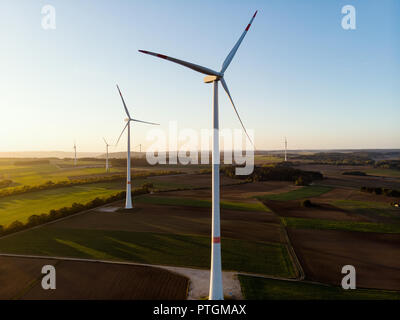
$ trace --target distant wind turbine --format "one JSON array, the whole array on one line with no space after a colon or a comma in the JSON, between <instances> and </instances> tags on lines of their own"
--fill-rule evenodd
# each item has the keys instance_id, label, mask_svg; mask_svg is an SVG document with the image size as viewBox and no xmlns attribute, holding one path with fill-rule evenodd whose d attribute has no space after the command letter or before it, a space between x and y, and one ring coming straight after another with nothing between
<instances>
[{"instance_id":1,"label":"distant wind turbine","mask_svg":"<svg viewBox=\"0 0 400 320\"><path fill-rule=\"evenodd\" d=\"M287 139L285 136L285 163L287 160Z\"/></svg>"},{"instance_id":2,"label":"distant wind turbine","mask_svg":"<svg viewBox=\"0 0 400 320\"><path fill-rule=\"evenodd\" d=\"M154 125L158 125L160 124L133 119L130 115L119 87L117 84L117 87L127 116L129 117L124 120L127 122L122 131L117 141L116 145L117 145L120 139L126 128L128 128L127 151L127 177L126 196L126 200L125 209L131 209L132 207L131 190L131 155L130 148L131 150L130 141L130 123L133 122L137 122L149 124Z\"/></svg>"},{"instance_id":3,"label":"distant wind turbine","mask_svg":"<svg viewBox=\"0 0 400 320\"><path fill-rule=\"evenodd\" d=\"M246 134L251 143L253 144L240 117L229 91L228 87L224 79L224 74L231 62L258 12L256 11L241 36L224 61L220 72L195 64L167 56L162 54L141 50L138 51L145 54L152 55L159 58L176 63L206 75L204 79L204 83L213 83L213 139L212 160L213 164L212 171L212 237L210 287L209 298L213 300L223 300L223 294L222 276L221 259L220 220L220 188L219 165L220 161L219 142L219 125L218 102L218 82L220 81Z\"/></svg>"},{"instance_id":4,"label":"distant wind turbine","mask_svg":"<svg viewBox=\"0 0 400 320\"><path fill-rule=\"evenodd\" d=\"M77 153L76 148L77 150L76 141L74 141L74 166L78 165L77 164Z\"/></svg>"},{"instance_id":5,"label":"distant wind turbine","mask_svg":"<svg viewBox=\"0 0 400 320\"><path fill-rule=\"evenodd\" d=\"M109 156L108 149L110 145L109 145L104 137L103 136L104 143L105 141L106 149L106 172L109 172Z\"/></svg>"}]
</instances>

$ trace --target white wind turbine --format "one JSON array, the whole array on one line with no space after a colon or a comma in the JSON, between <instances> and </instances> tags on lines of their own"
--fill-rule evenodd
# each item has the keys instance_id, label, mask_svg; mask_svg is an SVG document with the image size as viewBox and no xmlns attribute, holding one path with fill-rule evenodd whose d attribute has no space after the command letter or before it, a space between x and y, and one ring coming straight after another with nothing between
<instances>
[{"instance_id":1,"label":"white wind turbine","mask_svg":"<svg viewBox=\"0 0 400 320\"><path fill-rule=\"evenodd\" d=\"M149 124L154 125L158 125L160 124L133 119L130 115L119 87L117 84L117 88L119 92L126 114L129 117L124 120L127 122L120 135L117 141L116 145L117 145L120 139L126 128L128 128L127 143L127 179L126 194L126 198L125 209L131 209L132 207L131 190L131 155L130 148L131 150L130 141L130 123L133 122L137 122Z\"/></svg>"},{"instance_id":2,"label":"white wind turbine","mask_svg":"<svg viewBox=\"0 0 400 320\"><path fill-rule=\"evenodd\" d=\"M109 156L108 149L110 145L109 145L104 137L103 136L104 143L105 141L106 149L106 172L109 172Z\"/></svg>"},{"instance_id":3,"label":"white wind turbine","mask_svg":"<svg viewBox=\"0 0 400 320\"><path fill-rule=\"evenodd\" d=\"M76 148L77 150L76 142L75 140L74 143L74 166L78 165L77 164L77 155Z\"/></svg>"},{"instance_id":4,"label":"white wind turbine","mask_svg":"<svg viewBox=\"0 0 400 320\"><path fill-rule=\"evenodd\" d=\"M287 160L287 139L285 136L285 163Z\"/></svg>"},{"instance_id":5,"label":"white wind turbine","mask_svg":"<svg viewBox=\"0 0 400 320\"><path fill-rule=\"evenodd\" d=\"M218 104L218 82L220 81L247 136L251 142L253 144L246 130L235 106L224 78L224 74L236 53L240 45L251 25L258 11L256 11L241 36L224 61L220 72L198 65L161 54L156 53L143 50L138 50L140 52L158 57L181 65L196 71L207 75L204 79L204 83L213 83L213 138L212 161L213 165L212 170L212 237L210 287L209 298L213 300L223 300L223 294L221 256L220 223L220 188L219 165L220 161L219 142L219 127Z\"/></svg>"}]
</instances>

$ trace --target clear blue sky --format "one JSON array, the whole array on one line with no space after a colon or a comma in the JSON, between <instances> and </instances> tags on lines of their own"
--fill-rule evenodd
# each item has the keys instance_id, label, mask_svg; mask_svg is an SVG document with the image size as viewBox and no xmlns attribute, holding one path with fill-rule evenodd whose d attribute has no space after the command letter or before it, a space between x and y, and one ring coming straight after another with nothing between
<instances>
[{"instance_id":1,"label":"clear blue sky","mask_svg":"<svg viewBox=\"0 0 400 320\"><path fill-rule=\"evenodd\" d=\"M2 0L0 6L0 151L45 150L72 150L73 140L77 140L80 151L103 151L102 136L114 142L123 126L124 113L115 85L119 83L132 114L143 120L159 122L166 131L170 120L177 120L180 128L209 128L211 124L211 86L204 84L202 75L171 63L138 53L138 48L159 52L219 70L224 59L241 34L256 9L259 13L225 76L245 125L255 131L256 148L261 149L282 149L284 136L288 137L289 149L352 148L400 148L400 1L392 0L335 1L306 0L220 1L128 1ZM221 89L220 94L220 116L222 128L241 128L225 95ZM341 26L341 8L348 3L356 7L357 30L344 30ZM41 7L48 3L56 8L56 30L43 30L41 26ZM147 125L137 125L134 129L134 144L146 144ZM122 143L116 150L123 150L126 144Z\"/></svg>"}]
</instances>

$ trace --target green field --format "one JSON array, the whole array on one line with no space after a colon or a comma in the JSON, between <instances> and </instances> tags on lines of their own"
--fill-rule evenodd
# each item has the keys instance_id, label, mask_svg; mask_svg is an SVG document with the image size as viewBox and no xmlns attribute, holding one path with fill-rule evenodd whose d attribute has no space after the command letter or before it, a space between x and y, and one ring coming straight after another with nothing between
<instances>
[{"instance_id":1,"label":"green field","mask_svg":"<svg viewBox=\"0 0 400 320\"><path fill-rule=\"evenodd\" d=\"M272 194L256 197L262 200L276 200L281 201L298 200L302 199L315 197L330 191L334 188L323 186L306 186L295 190L284 193L278 194Z\"/></svg>"},{"instance_id":2,"label":"green field","mask_svg":"<svg viewBox=\"0 0 400 320\"><path fill-rule=\"evenodd\" d=\"M281 217L281 220L285 226L292 228L301 229L309 229L332 230L354 231L363 232L388 233L400 233L400 224L390 224L378 223L366 222L344 221L338 221L319 219L300 218L286 217Z\"/></svg>"},{"instance_id":3,"label":"green field","mask_svg":"<svg viewBox=\"0 0 400 320\"><path fill-rule=\"evenodd\" d=\"M395 222L400 222L400 210L392 206L388 203L380 202L365 201L343 200L336 200L329 203L344 210L363 215L368 217L375 218L380 217L389 218Z\"/></svg>"},{"instance_id":4,"label":"green field","mask_svg":"<svg viewBox=\"0 0 400 320\"><path fill-rule=\"evenodd\" d=\"M391 177L400 178L400 170L391 169L379 168L374 168L366 170L366 173L370 175L380 176L384 176Z\"/></svg>"},{"instance_id":5,"label":"green field","mask_svg":"<svg viewBox=\"0 0 400 320\"><path fill-rule=\"evenodd\" d=\"M382 290L366 289L345 290L340 287L315 284L311 283L292 281L286 281L239 275L239 278L245 299L252 300L400 300L400 292Z\"/></svg>"},{"instance_id":6,"label":"green field","mask_svg":"<svg viewBox=\"0 0 400 320\"><path fill-rule=\"evenodd\" d=\"M97 183L45 190L10 196L0 198L0 225L6 226L16 220L25 222L30 215L37 214L48 213L50 210L70 206L74 203L86 203L98 197L107 197L115 194L124 189L125 184L123 180L117 181Z\"/></svg>"},{"instance_id":7,"label":"green field","mask_svg":"<svg viewBox=\"0 0 400 320\"><path fill-rule=\"evenodd\" d=\"M205 199L182 198L151 196L142 196L136 199L137 202L142 203L146 203L162 205L187 206L196 207L211 207L212 203L211 200ZM239 202L225 201L223 200L219 203L221 204L221 208L225 209L245 211L271 211L261 203L251 203Z\"/></svg>"},{"instance_id":8,"label":"green field","mask_svg":"<svg viewBox=\"0 0 400 320\"><path fill-rule=\"evenodd\" d=\"M151 233L101 230L84 230L57 228L48 226L5 237L0 239L0 252L5 253L41 255L99 259L122 260L143 263L204 268L209 268L210 262L210 237L204 236ZM222 238L223 270L237 270L245 272L273 275L283 277L294 277L295 273L289 255L285 246L277 243L259 242Z\"/></svg>"},{"instance_id":9,"label":"green field","mask_svg":"<svg viewBox=\"0 0 400 320\"><path fill-rule=\"evenodd\" d=\"M8 160L2 160L0 163L0 177L3 179L9 179L15 183L11 186L30 185L29 186L42 184L50 180L54 182L69 180L69 177L75 177L105 174L105 168L101 167L91 168L78 168L81 166L88 166L92 165L101 166L102 162L85 162L79 161L79 165L77 168L72 165L72 161L62 160L51 160L50 164L30 165L25 166L13 165L14 161ZM111 173L123 173L124 171L120 168L111 168Z\"/></svg>"},{"instance_id":10,"label":"green field","mask_svg":"<svg viewBox=\"0 0 400 320\"><path fill-rule=\"evenodd\" d=\"M254 158L254 162L257 163L276 163L284 161L284 155L280 156L262 155L255 155Z\"/></svg>"}]
</instances>

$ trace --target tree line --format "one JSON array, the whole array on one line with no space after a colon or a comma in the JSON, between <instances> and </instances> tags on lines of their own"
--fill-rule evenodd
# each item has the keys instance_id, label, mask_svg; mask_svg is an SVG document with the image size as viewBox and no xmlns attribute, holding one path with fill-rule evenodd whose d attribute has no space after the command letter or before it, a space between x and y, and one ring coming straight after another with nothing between
<instances>
[{"instance_id":1,"label":"tree line","mask_svg":"<svg viewBox=\"0 0 400 320\"><path fill-rule=\"evenodd\" d=\"M384 188L380 187L368 187L364 186L359 189L363 192L373 193L377 195L385 195L389 197L400 197L400 190Z\"/></svg>"},{"instance_id":2,"label":"tree line","mask_svg":"<svg viewBox=\"0 0 400 320\"><path fill-rule=\"evenodd\" d=\"M268 166L256 166L252 174L247 176L240 176L235 174L236 166L228 166L221 168L221 171L227 176L232 178L249 180L253 182L256 181L291 181L298 185L307 185L315 180L322 180L323 176L320 172L310 171L306 171L282 165L270 165Z\"/></svg>"},{"instance_id":3,"label":"tree line","mask_svg":"<svg viewBox=\"0 0 400 320\"><path fill-rule=\"evenodd\" d=\"M6 179L4 180L0 180L0 189L2 188L6 188L10 186L13 182L12 180Z\"/></svg>"}]
</instances>

